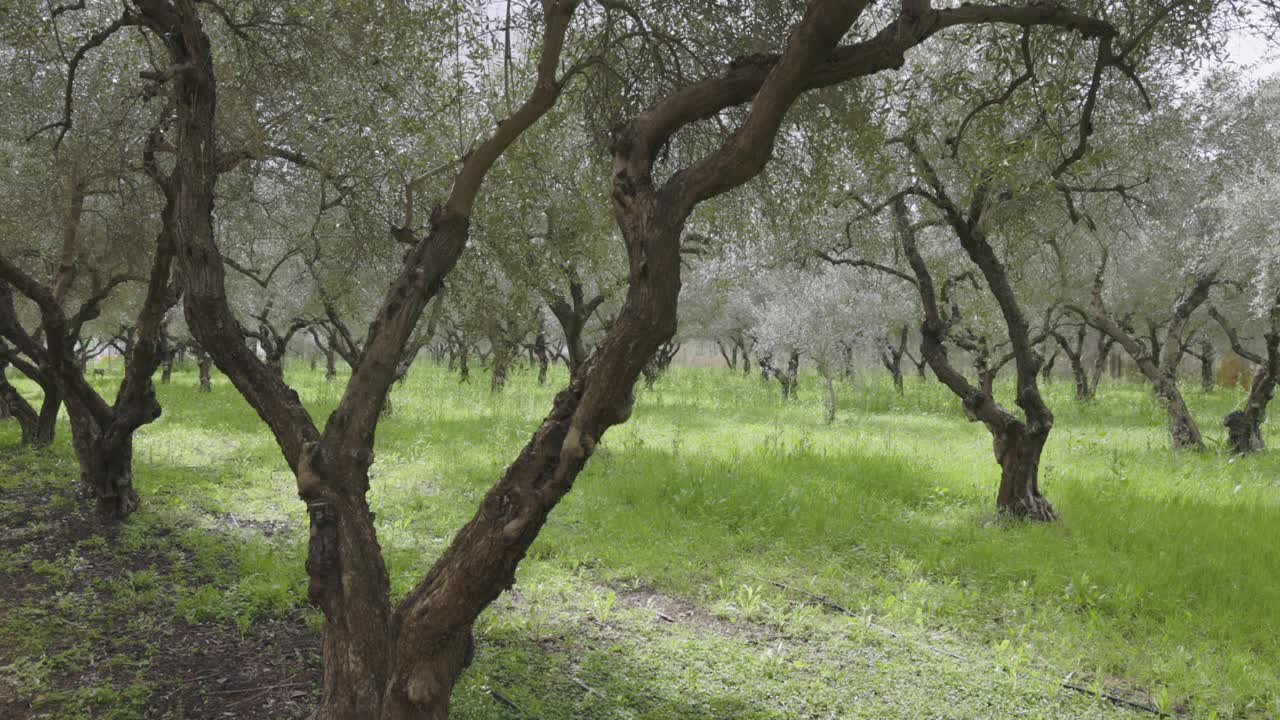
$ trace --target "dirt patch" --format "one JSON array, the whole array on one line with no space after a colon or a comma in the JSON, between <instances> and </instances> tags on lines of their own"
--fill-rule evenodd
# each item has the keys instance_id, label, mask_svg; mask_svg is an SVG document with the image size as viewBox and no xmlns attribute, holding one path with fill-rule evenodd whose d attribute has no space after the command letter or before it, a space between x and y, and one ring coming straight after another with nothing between
<instances>
[{"instance_id":1,"label":"dirt patch","mask_svg":"<svg viewBox=\"0 0 1280 720\"><path fill-rule=\"evenodd\" d=\"M775 629L760 623L742 620L734 622L718 617L707 609L684 600L652 589L643 588L616 590L616 603L619 608L640 609L652 612L656 622L667 623L683 623L726 636L753 641L767 640L778 635Z\"/></svg>"},{"instance_id":2,"label":"dirt patch","mask_svg":"<svg viewBox=\"0 0 1280 720\"><path fill-rule=\"evenodd\" d=\"M318 699L320 642L299 616L256 622L246 638L226 628L206 625L174 625L162 643L154 664L158 669L151 701L159 710L149 717L161 717L175 709L181 709L183 718L225 718L229 712L240 718L304 718Z\"/></svg>"},{"instance_id":3,"label":"dirt patch","mask_svg":"<svg viewBox=\"0 0 1280 720\"><path fill-rule=\"evenodd\" d=\"M177 542L177 528L154 526L136 551L121 551L117 529L99 524L88 499L75 497L72 478L33 479L0 489L0 667L27 668L26 675L0 670L0 720L10 720L78 714L96 717L114 709L141 718L277 720L305 717L318 700L320 680L320 642L299 611L283 617L257 619L242 631L230 623L185 623L174 610L175 594L209 580L183 559L189 554ZM247 528L269 535L285 528L284 523L256 523L229 516L222 518L228 527ZM148 588L131 587L128 571L148 570ZM19 478L24 470L9 463L3 470Z\"/></svg>"},{"instance_id":4,"label":"dirt patch","mask_svg":"<svg viewBox=\"0 0 1280 720\"><path fill-rule=\"evenodd\" d=\"M30 705L19 697L16 689L0 675L0 720L22 720L29 717L31 710Z\"/></svg>"},{"instance_id":5,"label":"dirt patch","mask_svg":"<svg viewBox=\"0 0 1280 720\"><path fill-rule=\"evenodd\" d=\"M285 521L263 521L239 516L233 513L226 513L216 516L219 521L228 528L239 529L246 529L258 532L268 537L288 531L291 526Z\"/></svg>"}]
</instances>

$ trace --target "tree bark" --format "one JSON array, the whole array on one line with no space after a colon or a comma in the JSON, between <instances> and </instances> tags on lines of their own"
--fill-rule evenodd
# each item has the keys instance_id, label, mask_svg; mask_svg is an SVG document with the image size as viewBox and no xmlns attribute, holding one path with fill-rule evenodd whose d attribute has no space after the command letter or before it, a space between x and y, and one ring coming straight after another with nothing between
<instances>
[{"instance_id":1,"label":"tree bark","mask_svg":"<svg viewBox=\"0 0 1280 720\"><path fill-rule=\"evenodd\" d=\"M33 365L21 359L9 359L10 350L0 342L0 405L19 423L23 447L42 448L51 445L55 439L57 418L62 402L61 391L53 380L42 373ZM40 386L43 396L38 412L11 384L6 377L6 370L12 364L30 380Z\"/></svg>"},{"instance_id":2,"label":"tree bark","mask_svg":"<svg viewBox=\"0 0 1280 720\"><path fill-rule=\"evenodd\" d=\"M1107 368L1108 361L1115 343L1115 340L1105 333L1099 332L1095 346L1095 358L1093 370L1089 383L1088 397L1092 398L1096 397L1098 387L1101 379Z\"/></svg>"},{"instance_id":3,"label":"tree bark","mask_svg":"<svg viewBox=\"0 0 1280 720\"><path fill-rule=\"evenodd\" d=\"M1204 450L1203 438L1178 388L1175 370L1183 354L1182 330L1194 312L1207 300L1209 291L1216 279L1216 270L1199 276L1188 293L1176 303L1163 342L1158 339L1155 324L1149 325L1151 346L1148 350L1128 331L1107 314L1102 298L1107 259L1105 254L1093 282L1093 312L1076 306L1067 307L1097 330L1107 335L1123 348L1151 384L1154 396L1166 413L1171 444L1174 449ZM1163 345L1162 355L1158 345Z\"/></svg>"},{"instance_id":4,"label":"tree bark","mask_svg":"<svg viewBox=\"0 0 1280 720\"><path fill-rule=\"evenodd\" d=\"M81 473L81 484L95 500L99 516L105 519L119 521L129 516L139 506L139 498L133 487L132 464L132 431L121 432L119 428L104 428L90 410L81 405L70 395L66 402L72 429L72 437Z\"/></svg>"},{"instance_id":5,"label":"tree bark","mask_svg":"<svg viewBox=\"0 0 1280 720\"><path fill-rule=\"evenodd\" d=\"M213 363L212 357L202 351L197 358L197 363L199 378L199 392L204 393L208 393L212 392L211 377L211 370Z\"/></svg>"},{"instance_id":6,"label":"tree bark","mask_svg":"<svg viewBox=\"0 0 1280 720\"><path fill-rule=\"evenodd\" d=\"M1199 356L1201 373L1201 387L1204 392L1211 392L1215 386L1215 363L1216 357L1213 344L1210 340L1206 339L1201 342L1201 351Z\"/></svg>"},{"instance_id":7,"label":"tree bark","mask_svg":"<svg viewBox=\"0 0 1280 720\"><path fill-rule=\"evenodd\" d=\"M893 204L896 229L915 279L924 314L921 353L938 379L959 398L969 421L981 421L991 434L995 458L1001 469L1001 479L996 501L997 512L1013 517L1044 522L1056 520L1055 512L1038 487L1038 467L1042 450L1053 426L1053 415L1042 399L1037 384L1041 360L1032 343L1027 322L1008 279L1005 268L979 227L978 216L964 217L956 206L947 201L942 208L967 255L979 268L1002 312L1011 342L1017 374L1017 403L1024 415L1021 420L995 402L988 383L975 388L949 361L945 344L948 325L939 308L933 277L917 247L915 234L905 202L898 198ZM947 197L939 178L930 171L925 176L941 199ZM922 168L931 168L912 141L912 147ZM975 201L971 213L979 213L980 204Z\"/></svg>"},{"instance_id":8,"label":"tree bark","mask_svg":"<svg viewBox=\"0 0 1280 720\"><path fill-rule=\"evenodd\" d=\"M549 415L420 583L391 611L388 580L366 499L378 405L392 382L395 351L402 350L421 312L465 248L473 203L489 168L520 134L550 109L563 85L556 72L574 2L547 0L536 87L528 100L462 159L448 198L432 214L428 232L413 248L369 327L367 349L321 434L294 392L270 373L247 348L228 306L211 216L219 157L214 130L216 89L211 48L193 1L133 0L181 70L169 80L175 106L174 195L182 200L179 258L192 296L185 306L192 333L211 350L218 365L266 421L294 472L312 524L308 555L309 596L325 613L323 698L315 716L324 720L445 720L454 681L471 656L471 628L479 613L514 582L516 568L557 503L569 490L606 430L630 417L633 388L643 366L675 332L680 284L680 239L689 215L700 202L745 184L764 169L785 114L802 91L902 65L904 52L941 27L969 22L971 17L1023 18L1019 8L985 10L988 15L939 10L904 18L905 27L890 27L851 53L838 54L836 46L866 6L859 1L815 0L775 62L753 63L673 94L614 132L610 201L625 243L629 270L627 298L603 342L555 400ZM656 186L652 175L658 152L681 127L752 99L741 127L719 148ZM1072 16L1051 8L1025 16L1029 22L1077 23ZM1083 26L1096 36L1110 30L1092 22Z\"/></svg>"},{"instance_id":9,"label":"tree bark","mask_svg":"<svg viewBox=\"0 0 1280 720\"><path fill-rule=\"evenodd\" d=\"M549 353L544 332L539 331L531 348L531 351L538 365L538 371L537 380L539 385L545 385L549 366Z\"/></svg>"},{"instance_id":10,"label":"tree bark","mask_svg":"<svg viewBox=\"0 0 1280 720\"><path fill-rule=\"evenodd\" d=\"M1011 516L1041 521L1051 521L1056 518L1053 508L1040 492L1038 485L1038 471L1041 453L1049 435L1047 428L1037 432L1028 432L1026 427L1014 426L1005 431L993 431L993 447L996 458L1001 468L1001 480L997 498L997 508Z\"/></svg>"},{"instance_id":11,"label":"tree bark","mask_svg":"<svg viewBox=\"0 0 1280 720\"><path fill-rule=\"evenodd\" d=\"M510 348L504 344L495 348L493 357L490 394L501 394L505 387L510 366L513 360L513 354Z\"/></svg>"},{"instance_id":12,"label":"tree bark","mask_svg":"<svg viewBox=\"0 0 1280 720\"><path fill-rule=\"evenodd\" d=\"M891 343L887 339L882 342L882 347L880 358L883 366L890 372L895 389L898 395L904 395L904 388L902 368L902 361L906 353L908 338L908 330L905 326L900 329L897 344ZM846 367L852 364L847 363Z\"/></svg>"},{"instance_id":13,"label":"tree bark","mask_svg":"<svg viewBox=\"0 0 1280 720\"><path fill-rule=\"evenodd\" d=\"M32 442L33 447L47 447L54 442L56 435L57 420L63 401L62 393L56 383L50 382L43 389L44 395L38 417L34 436Z\"/></svg>"},{"instance_id":14,"label":"tree bark","mask_svg":"<svg viewBox=\"0 0 1280 720\"><path fill-rule=\"evenodd\" d=\"M1280 380L1280 293L1273 300L1269 315L1269 329L1264 335L1265 349L1262 354L1251 352L1241 340L1233 324L1215 308L1209 308L1210 315L1219 323L1226 335L1234 352L1241 357L1259 366L1244 405L1241 409L1229 413L1223 421L1228 431L1228 446L1233 454L1246 454L1266 449L1260 428L1265 421L1268 406L1274 395L1276 385Z\"/></svg>"},{"instance_id":15,"label":"tree bark","mask_svg":"<svg viewBox=\"0 0 1280 720\"><path fill-rule=\"evenodd\" d=\"M588 354L585 346L584 335L587 323L606 298L601 292L589 299L585 296L584 288L574 271L571 268L568 272L569 292L569 299L551 293L548 297L548 307L561 326L566 345L566 362L571 376L585 362Z\"/></svg>"},{"instance_id":16,"label":"tree bark","mask_svg":"<svg viewBox=\"0 0 1280 720\"><path fill-rule=\"evenodd\" d=\"M39 415L32 405L27 401L7 379L5 371L7 364L4 360L0 360L0 419L12 418L19 424L21 435L22 446L37 447L37 436L39 421Z\"/></svg>"}]
</instances>

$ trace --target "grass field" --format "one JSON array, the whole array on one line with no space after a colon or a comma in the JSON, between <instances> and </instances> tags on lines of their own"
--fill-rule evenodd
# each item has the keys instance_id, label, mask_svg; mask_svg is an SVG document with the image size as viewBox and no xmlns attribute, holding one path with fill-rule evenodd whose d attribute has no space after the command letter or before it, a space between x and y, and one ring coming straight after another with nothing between
<instances>
[{"instance_id":1,"label":"grass field","mask_svg":"<svg viewBox=\"0 0 1280 720\"><path fill-rule=\"evenodd\" d=\"M1143 384L1105 384L1096 403L1076 404L1064 379L1047 388L1058 421L1042 466L1042 488L1062 518L1048 526L1005 523L993 514L997 472L985 429L965 422L956 402L934 381L910 381L901 399L880 372L842 383L838 420L825 426L817 378L802 378L801 400L783 404L774 385L708 368L675 369L639 396L632 421L611 432L520 568L517 586L481 618L477 656L454 695L456 718L1081 718L1152 717L1060 683L1197 718L1280 718L1280 450L1238 460L1223 455L1221 417L1239 401L1238 391L1186 392L1214 452L1170 453L1161 415ZM26 511L33 496L56 509L73 507L75 466L65 422L54 448L20 452L14 423L0 424L0 512L8 514L0 573L47 591L0 593L0 678L48 717L193 717L192 708L240 703L263 685L276 707L254 717L295 717L315 693L317 616L305 606L305 512L273 441L254 413L220 376L211 395L196 394L194 373L182 372L159 390L165 416L138 434L135 479L144 507L115 538L87 529L55 547L32 538L52 537L60 516ZM528 370L514 374L504 395L491 398L483 372L468 385L424 361L394 393L395 414L380 425L371 498L395 593L404 593L426 569L539 422L564 371L540 388ZM287 697L265 682L233 677L221 686L178 667L196 631L256 662L287 653L295 665L273 667ZM317 419L333 410L341 387L299 367L289 377ZM1268 427L1268 444L1280 449L1280 421Z\"/></svg>"}]
</instances>

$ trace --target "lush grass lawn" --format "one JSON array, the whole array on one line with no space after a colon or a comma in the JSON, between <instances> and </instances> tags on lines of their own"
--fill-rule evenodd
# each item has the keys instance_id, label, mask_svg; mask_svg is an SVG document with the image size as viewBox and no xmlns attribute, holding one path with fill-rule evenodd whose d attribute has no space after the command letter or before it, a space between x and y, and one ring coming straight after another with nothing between
<instances>
[{"instance_id":1,"label":"lush grass lawn","mask_svg":"<svg viewBox=\"0 0 1280 720\"><path fill-rule=\"evenodd\" d=\"M1238 391L1186 392L1214 452L1170 453L1161 415L1144 385L1105 384L1096 403L1076 404L1064 379L1048 389L1058 419L1042 468L1041 486L1062 517L1047 527L1000 522L993 513L997 471L985 429L965 422L956 402L935 382L911 381L901 399L879 373L843 383L836 424L824 425L817 378L802 378L801 401L783 404L775 386L712 369L675 369L639 397L631 423L611 431L521 567L518 586L481 619L477 659L457 692L457 717L642 718L1128 717L1132 711L1057 686L1061 680L1197 717L1280 717L1280 450L1234 461L1221 452L1221 417L1239 401ZM227 623L243 635L304 605L305 514L285 465L264 426L222 377L211 395L196 394L194 374L180 373L160 391L165 416L138 434L136 480L144 504L125 536L142 537L157 526L182 528L167 536L196 561L204 584L172 579L162 610L191 623ZM540 388L528 370L514 375L505 394L491 398L483 372L465 386L442 369L422 361L394 394L395 414L380 425L372 498L396 593L415 583L539 422L564 371ZM7 454L5 488L25 481L17 467L36 467L70 484L74 469L65 424L57 445L42 453ZM298 368L289 376L317 419L333 410L340 388ZM771 581L819 594L853 612L843 616ZM37 641L8 670L29 669L41 650ZM29 632L10 607L0 633ZM17 445L17 429L0 424L0 449ZM1268 444L1280 448L1279 421L1267 428Z\"/></svg>"}]
</instances>

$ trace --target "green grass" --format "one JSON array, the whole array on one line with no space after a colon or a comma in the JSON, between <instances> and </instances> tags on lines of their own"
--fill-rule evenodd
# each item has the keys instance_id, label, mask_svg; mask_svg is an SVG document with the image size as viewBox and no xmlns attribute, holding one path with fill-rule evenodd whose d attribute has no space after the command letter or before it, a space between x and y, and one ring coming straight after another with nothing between
<instances>
[{"instance_id":1,"label":"green grass","mask_svg":"<svg viewBox=\"0 0 1280 720\"><path fill-rule=\"evenodd\" d=\"M1064 379L1047 388L1058 419L1043 461L1041 487L1062 517L1047 526L1006 523L993 513L997 471L985 429L965 422L956 401L934 381L910 381L901 399L878 373L841 384L838 421L825 425L817 378L804 377L799 402L781 403L775 386L712 369L675 369L639 398L631 422L610 432L522 565L516 588L481 619L477 659L455 694L457 717L595 718L1128 717L1127 710L1056 687L1062 678L1197 717L1277 717L1280 706L1280 451L1236 460L1222 454L1220 418L1240 400L1238 391L1186 392L1214 452L1171 453L1161 415L1145 385L1105 384L1096 403L1076 404ZM227 622L251 633L254 623L304 605L305 512L273 439L222 377L211 395L197 395L192 372L159 389L164 416L137 436L136 482L145 504L123 537L145 538L155 526L175 527L196 569L219 582L173 588L168 610L189 622ZM539 423L563 374L540 388L528 370L514 374L504 395L491 398L483 372L468 384L424 361L394 393L395 415L380 424L371 499L396 594L415 583ZM341 388L299 368L289 376L316 419L335 408ZM770 580L826 596L857 616L826 612ZM652 599L694 609L693 620L658 621ZM38 456L71 460L64 424L58 444ZM0 448L17 444L17 428L0 424ZM154 594L157 579L143 576L130 591ZM1280 448L1280 421L1267 428L1267 443ZM521 716L494 697L493 691L520 707Z\"/></svg>"}]
</instances>

